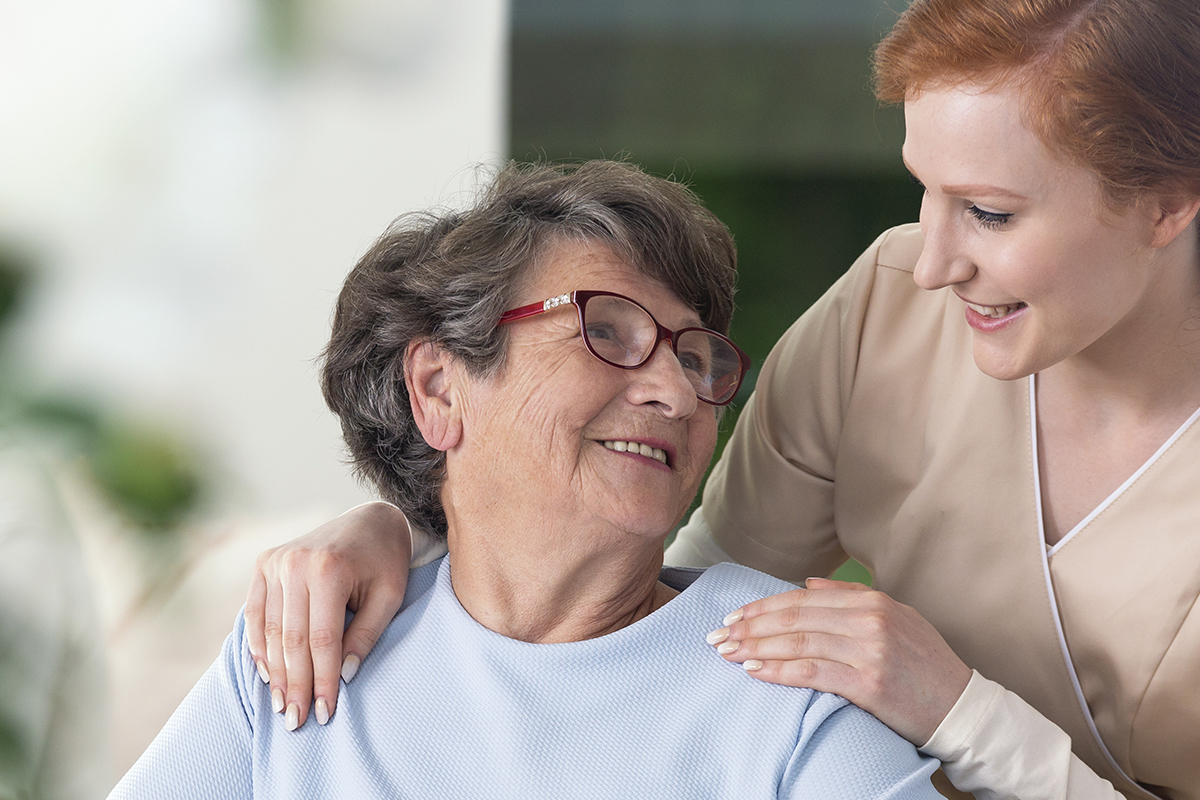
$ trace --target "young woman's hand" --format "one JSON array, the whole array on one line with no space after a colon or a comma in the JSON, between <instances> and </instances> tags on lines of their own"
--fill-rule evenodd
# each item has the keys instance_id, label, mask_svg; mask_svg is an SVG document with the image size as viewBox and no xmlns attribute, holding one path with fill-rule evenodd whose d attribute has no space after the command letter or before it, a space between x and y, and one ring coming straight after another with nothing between
<instances>
[{"instance_id":1,"label":"young woman's hand","mask_svg":"<svg viewBox=\"0 0 1200 800\"><path fill-rule=\"evenodd\" d=\"M861 584L813 578L803 588L759 600L729 614L724 625L707 638L727 660L742 663L749 674L764 681L839 694L869 712L918 747L927 742L967 686L972 673L935 630L917 611Z\"/></svg>"},{"instance_id":2,"label":"young woman's hand","mask_svg":"<svg viewBox=\"0 0 1200 800\"><path fill-rule=\"evenodd\" d=\"M405 592L412 546L406 520L400 511L386 503L370 503L349 511L300 538L259 555L244 612L249 647L260 677L271 685L273 710L285 713L285 725L290 731L305 723L312 699L318 723L325 724L336 709L339 677L349 681L401 605ZM356 612L349 626L345 625L346 608Z\"/></svg>"}]
</instances>

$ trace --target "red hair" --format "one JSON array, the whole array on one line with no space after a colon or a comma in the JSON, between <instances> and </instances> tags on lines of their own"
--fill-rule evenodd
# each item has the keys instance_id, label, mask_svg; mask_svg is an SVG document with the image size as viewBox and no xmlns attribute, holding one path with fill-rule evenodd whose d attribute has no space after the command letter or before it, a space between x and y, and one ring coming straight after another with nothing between
<instances>
[{"instance_id":1,"label":"red hair","mask_svg":"<svg viewBox=\"0 0 1200 800\"><path fill-rule=\"evenodd\" d=\"M900 103L925 87L971 81L993 88L1012 82L1024 93L1027 123L1049 149L1095 172L1109 198L1120 205L1135 201L1147 192L1179 192L1200 197L1200 0L914 0L873 54L875 95L883 102Z\"/></svg>"}]
</instances>

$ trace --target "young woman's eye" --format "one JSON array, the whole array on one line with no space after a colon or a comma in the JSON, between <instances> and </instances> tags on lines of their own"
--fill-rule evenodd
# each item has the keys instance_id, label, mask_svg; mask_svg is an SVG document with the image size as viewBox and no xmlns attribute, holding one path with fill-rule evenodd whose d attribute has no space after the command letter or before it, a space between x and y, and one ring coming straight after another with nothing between
<instances>
[{"instance_id":1,"label":"young woman's eye","mask_svg":"<svg viewBox=\"0 0 1200 800\"><path fill-rule=\"evenodd\" d=\"M924 191L928 191L922 182L914 175L910 173L909 178L910 182L917 186Z\"/></svg>"},{"instance_id":2,"label":"young woman's eye","mask_svg":"<svg viewBox=\"0 0 1200 800\"><path fill-rule=\"evenodd\" d=\"M970 205L967 210L970 215L975 218L978 223L985 228L993 230L1003 227L1009 220L1013 216L1012 213L1003 213L987 211L975 205Z\"/></svg>"}]
</instances>

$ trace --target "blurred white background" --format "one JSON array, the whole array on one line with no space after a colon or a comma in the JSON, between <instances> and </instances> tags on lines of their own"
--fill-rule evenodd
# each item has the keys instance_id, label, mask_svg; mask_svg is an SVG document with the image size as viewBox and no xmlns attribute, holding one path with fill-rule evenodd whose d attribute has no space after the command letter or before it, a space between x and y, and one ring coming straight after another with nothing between
<instances>
[{"instance_id":1,"label":"blurred white background","mask_svg":"<svg viewBox=\"0 0 1200 800\"><path fill-rule=\"evenodd\" d=\"M98 596L96 608L65 612L96 619L110 665L113 780L129 766L218 650L243 597L255 553L367 498L342 464L338 428L320 398L314 361L327 337L332 305L345 272L394 217L406 211L460 202L475 184L475 165L496 163L504 152L508 17L504 0L0 0L0 239L36 256L35 284L11 332L24 374L40 390L83 395L179 433L202 453L210 485L204 504L171 548L150 548L70 470L53 468ZM105 714L103 698L66 698Z\"/></svg>"},{"instance_id":2,"label":"blurred white background","mask_svg":"<svg viewBox=\"0 0 1200 800\"><path fill-rule=\"evenodd\" d=\"M452 200L472 182L471 164L495 162L503 152L506 12L503 0L116 0L6 0L0 3L0 233L35 250L47 269L23 329L41 379L114 397L186 430L211 452L239 506L274 512L312 505L338 509L363 498L339 462L337 425L321 403L312 361L325 341L333 301L345 273L373 238L399 213Z\"/></svg>"}]
</instances>

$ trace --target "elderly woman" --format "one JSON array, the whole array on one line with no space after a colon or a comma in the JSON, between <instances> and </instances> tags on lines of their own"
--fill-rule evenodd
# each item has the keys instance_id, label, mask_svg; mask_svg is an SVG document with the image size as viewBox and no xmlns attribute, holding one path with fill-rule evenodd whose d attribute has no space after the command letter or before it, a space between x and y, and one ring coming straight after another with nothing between
<instances>
[{"instance_id":1,"label":"elderly woman","mask_svg":"<svg viewBox=\"0 0 1200 800\"><path fill-rule=\"evenodd\" d=\"M356 467L417 524L448 542L449 556L412 574L403 610L380 637L372 667L340 696L337 725L308 726L292 735L273 722L283 700L261 681L240 623L215 664L118 788L114 797L389 797L407 794L438 797L936 797L928 778L936 765L870 715L834 695L767 685L723 660L702 641L714 613L785 589L780 580L727 564L700 574L662 571L663 540L689 506L714 450L718 411L736 393L749 361L724 335L731 316L735 258L728 232L686 189L621 164L597 162L574 168L509 166L475 207L465 213L407 218L383 236L351 272L340 297L322 374L326 400L339 417Z\"/></svg>"}]
</instances>

